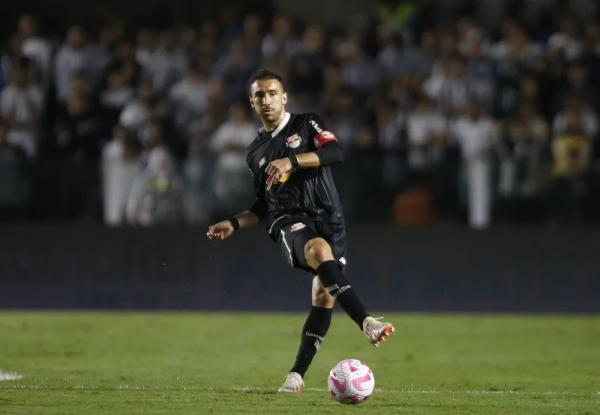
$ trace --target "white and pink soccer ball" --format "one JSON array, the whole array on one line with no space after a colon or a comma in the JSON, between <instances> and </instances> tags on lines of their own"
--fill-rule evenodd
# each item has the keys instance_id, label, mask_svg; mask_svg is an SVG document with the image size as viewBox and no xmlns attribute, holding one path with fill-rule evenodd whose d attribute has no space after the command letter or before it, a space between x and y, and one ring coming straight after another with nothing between
<instances>
[{"instance_id":1,"label":"white and pink soccer ball","mask_svg":"<svg viewBox=\"0 0 600 415\"><path fill-rule=\"evenodd\" d=\"M330 371L328 379L328 387L332 397L339 402L346 404L357 404L362 402L368 398L373 392L375 384L374 375L368 366L359 360L353 359L346 359L341 361Z\"/></svg>"}]
</instances>

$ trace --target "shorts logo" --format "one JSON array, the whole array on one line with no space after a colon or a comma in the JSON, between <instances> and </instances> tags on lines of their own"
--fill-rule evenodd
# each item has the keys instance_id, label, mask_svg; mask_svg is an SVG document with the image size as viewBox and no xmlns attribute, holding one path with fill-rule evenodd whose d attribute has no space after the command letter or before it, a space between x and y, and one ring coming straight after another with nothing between
<instances>
[{"instance_id":1,"label":"shorts logo","mask_svg":"<svg viewBox=\"0 0 600 415\"><path fill-rule=\"evenodd\" d=\"M266 162L266 161L265 157L264 157L260 159L259 164L259 168L261 168Z\"/></svg>"},{"instance_id":2,"label":"shorts logo","mask_svg":"<svg viewBox=\"0 0 600 415\"><path fill-rule=\"evenodd\" d=\"M306 225L305 224L300 222L301 223L296 223L291 226L290 231L293 232L297 231L306 227Z\"/></svg>"},{"instance_id":3,"label":"shorts logo","mask_svg":"<svg viewBox=\"0 0 600 415\"><path fill-rule=\"evenodd\" d=\"M286 139L286 143L289 148L296 148L300 145L302 140L300 136L298 134L294 134Z\"/></svg>"}]
</instances>

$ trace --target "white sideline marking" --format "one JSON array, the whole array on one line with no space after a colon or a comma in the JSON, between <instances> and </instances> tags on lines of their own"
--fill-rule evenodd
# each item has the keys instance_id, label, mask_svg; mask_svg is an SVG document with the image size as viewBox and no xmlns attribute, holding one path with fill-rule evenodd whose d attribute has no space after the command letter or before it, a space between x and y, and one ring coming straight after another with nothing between
<instances>
[{"instance_id":1,"label":"white sideline marking","mask_svg":"<svg viewBox=\"0 0 600 415\"><path fill-rule=\"evenodd\" d=\"M155 391L160 390L181 391L201 391L224 392L228 391L243 392L276 392L278 388L272 387L244 386L243 387L223 388L188 386L174 387L168 386L119 384L112 386L86 385L79 384L62 386L57 386L40 384L36 385L18 384L2 386L2 389L27 390L102 390L106 391L127 390L132 390L137 391L142 390ZM525 396L563 396L580 397L591 396L593 397L600 396L600 391L591 392L561 391L541 391L537 392L531 391L505 390L454 390L444 391L440 390L416 389L393 389L375 388L375 393L387 393L411 395L488 395L493 396L502 395ZM0 380L15 380L22 379L23 376L17 373L0 372ZM314 392L327 393L329 389L310 387L303 389L308 392ZM7 375L11 378L2 377Z\"/></svg>"},{"instance_id":2,"label":"white sideline marking","mask_svg":"<svg viewBox=\"0 0 600 415\"><path fill-rule=\"evenodd\" d=\"M375 388L375 393L389 393L423 395L441 395L445 394L464 395L500 395L535 396L543 395L550 396L578 396L589 395L585 392L549 391L542 391L538 392L530 391L506 390L476 390L454 391L430 390L400 389L398 390ZM244 387L232 388L234 391L245 392L275 391L275 388L270 388L247 386ZM304 388L305 391L314 392L328 392L328 389L322 388L312 388ZM600 396L600 391L595 393Z\"/></svg>"},{"instance_id":3,"label":"white sideline marking","mask_svg":"<svg viewBox=\"0 0 600 415\"><path fill-rule=\"evenodd\" d=\"M0 371L0 382L3 381L8 381L19 380L23 378L24 377L20 374L15 372L8 372Z\"/></svg>"}]
</instances>

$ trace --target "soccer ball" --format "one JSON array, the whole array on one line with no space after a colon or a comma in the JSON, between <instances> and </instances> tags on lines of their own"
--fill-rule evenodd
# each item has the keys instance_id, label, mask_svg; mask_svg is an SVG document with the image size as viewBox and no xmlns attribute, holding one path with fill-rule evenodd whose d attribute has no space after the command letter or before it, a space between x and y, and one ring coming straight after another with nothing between
<instances>
[{"instance_id":1,"label":"soccer ball","mask_svg":"<svg viewBox=\"0 0 600 415\"><path fill-rule=\"evenodd\" d=\"M375 382L373 373L368 366L359 360L353 359L346 359L341 361L330 371L328 379L328 387L332 397L337 401L346 404L357 404L362 402L368 398L374 390Z\"/></svg>"}]
</instances>

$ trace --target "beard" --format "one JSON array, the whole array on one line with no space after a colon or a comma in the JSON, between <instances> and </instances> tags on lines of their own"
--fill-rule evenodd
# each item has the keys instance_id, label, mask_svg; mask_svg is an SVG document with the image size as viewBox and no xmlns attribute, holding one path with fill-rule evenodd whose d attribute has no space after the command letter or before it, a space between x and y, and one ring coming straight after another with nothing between
<instances>
[{"instance_id":1,"label":"beard","mask_svg":"<svg viewBox=\"0 0 600 415\"><path fill-rule=\"evenodd\" d=\"M265 121L272 122L276 121L280 118L281 114L281 110L279 111L275 111L273 110L269 112L262 112L262 117Z\"/></svg>"}]
</instances>

